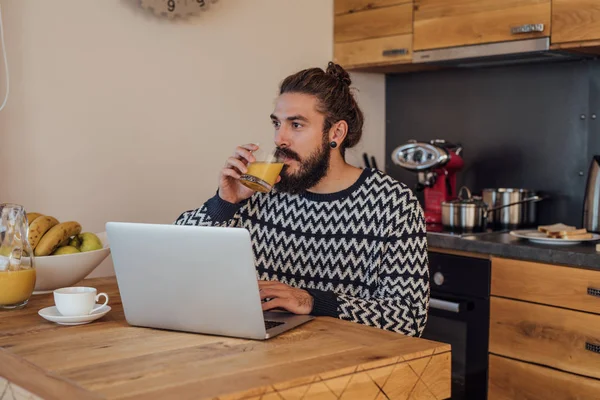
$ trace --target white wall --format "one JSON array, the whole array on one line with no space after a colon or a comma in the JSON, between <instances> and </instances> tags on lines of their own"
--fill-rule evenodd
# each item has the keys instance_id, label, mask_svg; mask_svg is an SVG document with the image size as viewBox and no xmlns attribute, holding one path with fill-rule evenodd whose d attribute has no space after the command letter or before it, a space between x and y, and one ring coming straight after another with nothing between
<instances>
[{"instance_id":1,"label":"white wall","mask_svg":"<svg viewBox=\"0 0 600 400\"><path fill-rule=\"evenodd\" d=\"M0 114L0 201L21 203L28 209L52 215L61 220L78 220L86 231L103 231L105 222L112 220L170 223L184 210L196 207L215 192L218 171L235 145L254 140L270 140L272 133L269 117L280 81L289 74L306 67L323 66L332 58L332 0L221 0L204 13L186 20L171 21L157 17L140 7L138 0L1 0L12 90L7 106ZM383 163L384 133L384 76L358 73L354 77L367 122L363 144L348 159L355 163L361 162L357 154L367 150ZM108 260L96 272L96 276L110 273L112 268Z\"/></svg>"}]
</instances>

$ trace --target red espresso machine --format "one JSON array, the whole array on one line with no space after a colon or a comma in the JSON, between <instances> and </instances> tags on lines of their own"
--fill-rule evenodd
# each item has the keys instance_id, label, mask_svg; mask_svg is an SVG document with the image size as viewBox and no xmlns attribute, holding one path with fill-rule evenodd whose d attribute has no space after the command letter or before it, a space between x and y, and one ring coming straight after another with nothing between
<instances>
[{"instance_id":1,"label":"red espresso machine","mask_svg":"<svg viewBox=\"0 0 600 400\"><path fill-rule=\"evenodd\" d=\"M429 142L420 142L413 140L396 148L392 153L392 161L397 165L410 171L417 173L418 181L415 190L424 192L424 212L428 230L434 231L442 228L442 211L441 206L442 202L456 199L457 195L456 188L456 174L465 165L461 156L462 146L453 144L440 139L436 139Z\"/></svg>"}]
</instances>

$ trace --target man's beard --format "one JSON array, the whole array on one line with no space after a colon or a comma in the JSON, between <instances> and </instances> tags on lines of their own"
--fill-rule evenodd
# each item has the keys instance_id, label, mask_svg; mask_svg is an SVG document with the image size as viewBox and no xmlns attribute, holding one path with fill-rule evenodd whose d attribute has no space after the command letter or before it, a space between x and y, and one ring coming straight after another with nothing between
<instances>
[{"instance_id":1,"label":"man's beard","mask_svg":"<svg viewBox=\"0 0 600 400\"><path fill-rule=\"evenodd\" d=\"M303 161L299 158L298 154L286 148L279 148L277 151L278 155L281 155L299 162L300 166L298 172L291 174L287 173L288 166L285 164L280 174L281 178L280 182L275 185L276 191L285 192L292 194L298 194L303 192L319 183L326 174L329 166L330 158L330 154L329 143L325 134L321 147Z\"/></svg>"}]
</instances>

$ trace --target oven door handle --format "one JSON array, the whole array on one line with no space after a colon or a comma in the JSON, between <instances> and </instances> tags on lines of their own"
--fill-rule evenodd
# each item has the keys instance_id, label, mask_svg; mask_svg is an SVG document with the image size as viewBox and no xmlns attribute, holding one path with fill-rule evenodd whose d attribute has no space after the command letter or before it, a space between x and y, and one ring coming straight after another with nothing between
<instances>
[{"instance_id":1,"label":"oven door handle","mask_svg":"<svg viewBox=\"0 0 600 400\"><path fill-rule=\"evenodd\" d=\"M434 298L430 298L429 304L430 308L436 309L443 310L455 313L459 313L460 311L460 303L453 302Z\"/></svg>"}]
</instances>

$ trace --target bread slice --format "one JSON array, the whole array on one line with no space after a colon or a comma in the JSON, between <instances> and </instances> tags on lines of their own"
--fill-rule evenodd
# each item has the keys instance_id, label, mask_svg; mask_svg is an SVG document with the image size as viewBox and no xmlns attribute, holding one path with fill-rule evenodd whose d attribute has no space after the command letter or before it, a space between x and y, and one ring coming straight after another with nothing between
<instances>
[{"instance_id":1,"label":"bread slice","mask_svg":"<svg viewBox=\"0 0 600 400\"><path fill-rule=\"evenodd\" d=\"M561 238L566 239L571 239L575 240L582 239L590 239L594 236L590 233L584 232L585 233L574 234L568 233L560 236Z\"/></svg>"},{"instance_id":2,"label":"bread slice","mask_svg":"<svg viewBox=\"0 0 600 400\"><path fill-rule=\"evenodd\" d=\"M580 229L578 229L570 231L560 231L559 234L561 236L573 236L586 234L588 233L586 229L584 228Z\"/></svg>"},{"instance_id":3,"label":"bread slice","mask_svg":"<svg viewBox=\"0 0 600 400\"><path fill-rule=\"evenodd\" d=\"M582 235L587 233L587 229L574 229L576 230L569 231L565 231L565 230L557 232L548 232L546 233L548 237L553 238L559 238L563 237L568 236Z\"/></svg>"},{"instance_id":4,"label":"bread slice","mask_svg":"<svg viewBox=\"0 0 600 400\"><path fill-rule=\"evenodd\" d=\"M538 226L538 231L545 233L553 233L555 234L561 232L565 232L577 230L575 226L569 226L561 223L557 223L557 224L542 226Z\"/></svg>"}]
</instances>

